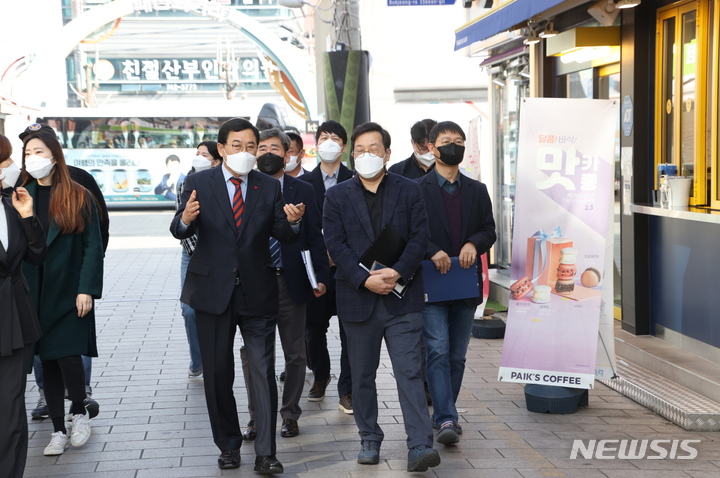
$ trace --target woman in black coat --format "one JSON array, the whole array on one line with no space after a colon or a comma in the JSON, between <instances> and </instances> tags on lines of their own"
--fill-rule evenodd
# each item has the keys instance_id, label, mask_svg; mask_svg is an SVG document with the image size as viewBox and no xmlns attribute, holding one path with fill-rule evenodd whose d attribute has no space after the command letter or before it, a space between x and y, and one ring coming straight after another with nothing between
<instances>
[{"instance_id":1,"label":"woman in black coat","mask_svg":"<svg viewBox=\"0 0 720 478\"><path fill-rule=\"evenodd\" d=\"M33 212L33 198L21 186L15 190L5 188L7 192L0 201L0 383L3 388L0 399L0 478L22 478L24 471L28 445L28 430L25 403L26 378L32 358L32 344L41 336L41 328L21 266L23 260L34 265L42 264L47 254L44 232ZM0 135L0 165L10 157L11 145L5 136ZM6 172L0 169L0 180Z\"/></svg>"}]
</instances>

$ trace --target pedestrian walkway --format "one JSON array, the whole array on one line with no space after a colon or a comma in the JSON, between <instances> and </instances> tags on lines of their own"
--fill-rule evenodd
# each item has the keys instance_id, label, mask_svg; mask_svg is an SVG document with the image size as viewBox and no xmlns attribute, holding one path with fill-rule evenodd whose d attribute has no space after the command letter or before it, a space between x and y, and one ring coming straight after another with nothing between
<instances>
[{"instance_id":1,"label":"pedestrian walkway","mask_svg":"<svg viewBox=\"0 0 720 478\"><path fill-rule=\"evenodd\" d=\"M206 411L201 379L187 378L188 354L184 325L178 304L180 247L167 231L173 213L165 211L111 212L111 238L105 264L104 298L96 304L99 357L93 360L93 396L100 404L100 414L92 422L92 436L84 448L70 449L57 458L41 455L53 429L50 420L30 421L30 448L25 476L135 478L250 476L255 453L251 444L243 444L241 469L220 471L215 464L219 452L213 443ZM420 475L447 478L562 477L673 478L677 477L720 478L720 435L715 433L687 432L600 383L590 394L590 406L570 415L543 415L526 411L522 385L496 381L503 340L470 340L466 374L459 401L463 432L460 444L450 447L438 446L443 461L440 466ZM330 477L374 476L381 477L407 476L405 434L389 358L384 352L378 374L379 421L385 432L380 465L364 466L356 463L359 440L353 417L339 411L335 379L331 384L324 402L301 401L300 436L293 438L278 437L278 459L285 465L285 476ZM694 460L666 460L570 459L572 445L577 440L659 439L676 440L694 439L698 455ZM235 389L243 424L248 421L245 392L237 353ZM339 369L340 342L335 319L328 337L335 374ZM30 378L27 389L28 417L37 400L37 388ZM313 378L308 373L306 394ZM283 368L278 359L277 374Z\"/></svg>"}]
</instances>

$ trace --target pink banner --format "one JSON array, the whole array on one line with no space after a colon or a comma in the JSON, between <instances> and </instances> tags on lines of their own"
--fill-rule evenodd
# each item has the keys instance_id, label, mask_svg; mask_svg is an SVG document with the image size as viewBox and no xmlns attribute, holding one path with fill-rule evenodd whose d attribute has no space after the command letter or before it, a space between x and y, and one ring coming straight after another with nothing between
<instances>
[{"instance_id":1,"label":"pink banner","mask_svg":"<svg viewBox=\"0 0 720 478\"><path fill-rule=\"evenodd\" d=\"M528 98L521 105L514 219L510 298L507 325L498 380L586 388L593 388L608 224L613 191L614 147L618 116L617 101L607 100Z\"/></svg>"}]
</instances>

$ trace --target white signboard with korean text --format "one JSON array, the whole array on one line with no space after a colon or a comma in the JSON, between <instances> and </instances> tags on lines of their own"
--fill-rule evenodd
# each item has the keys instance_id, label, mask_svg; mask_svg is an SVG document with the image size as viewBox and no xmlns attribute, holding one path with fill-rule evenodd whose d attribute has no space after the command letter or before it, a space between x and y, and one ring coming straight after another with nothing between
<instances>
[{"instance_id":1,"label":"white signboard with korean text","mask_svg":"<svg viewBox=\"0 0 720 478\"><path fill-rule=\"evenodd\" d=\"M521 105L520 118L511 279L512 283L507 326L498 380L592 389L595 380L599 322L604 288L611 287L612 273L607 270L607 241L613 194L614 150L618 112L618 102L611 100L528 98Z\"/></svg>"}]
</instances>

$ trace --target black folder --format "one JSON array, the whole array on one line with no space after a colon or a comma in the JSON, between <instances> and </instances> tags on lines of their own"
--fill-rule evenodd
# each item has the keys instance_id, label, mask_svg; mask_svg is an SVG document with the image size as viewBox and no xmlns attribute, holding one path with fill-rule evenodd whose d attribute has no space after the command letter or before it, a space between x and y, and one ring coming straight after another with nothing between
<instances>
[{"instance_id":1,"label":"black folder","mask_svg":"<svg viewBox=\"0 0 720 478\"><path fill-rule=\"evenodd\" d=\"M406 242L389 223L382 230L371 246L364 252L360 259L360 266L369 272L386 267L391 267L398 262L406 246ZM407 289L408 284L404 284L401 278L396 285L393 292L397 297L402 297Z\"/></svg>"}]
</instances>

